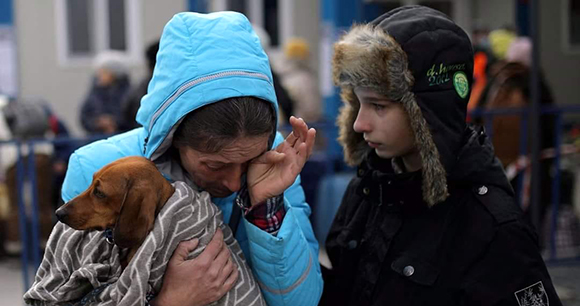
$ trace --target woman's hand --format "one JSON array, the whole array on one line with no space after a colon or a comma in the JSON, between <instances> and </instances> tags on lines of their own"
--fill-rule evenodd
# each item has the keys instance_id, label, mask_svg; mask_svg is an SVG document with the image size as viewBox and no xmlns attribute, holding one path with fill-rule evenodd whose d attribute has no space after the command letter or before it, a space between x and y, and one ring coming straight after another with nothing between
<instances>
[{"instance_id":1,"label":"woman's hand","mask_svg":"<svg viewBox=\"0 0 580 306\"><path fill-rule=\"evenodd\" d=\"M310 130L304 120L292 116L289 121L292 126L293 130L285 140L273 150L267 152L252 161L249 165L247 175L248 189L252 205L255 205L263 202L269 198L282 194L296 179L313 150L316 132L312 127Z\"/></svg>"},{"instance_id":2,"label":"woman's hand","mask_svg":"<svg viewBox=\"0 0 580 306\"><path fill-rule=\"evenodd\" d=\"M219 228L204 251L196 258L187 261L188 254L196 249L199 243L197 239L181 242L174 252L167 266L162 287L159 294L150 304L154 306L170 306L174 305L187 306L207 305L218 300L234 286L237 280L239 272L223 239L223 232Z\"/></svg>"}]
</instances>

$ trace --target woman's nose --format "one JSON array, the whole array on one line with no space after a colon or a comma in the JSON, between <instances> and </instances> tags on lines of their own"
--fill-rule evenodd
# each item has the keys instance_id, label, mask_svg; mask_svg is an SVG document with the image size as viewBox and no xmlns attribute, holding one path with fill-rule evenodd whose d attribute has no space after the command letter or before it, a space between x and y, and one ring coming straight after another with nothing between
<instances>
[{"instance_id":1,"label":"woman's nose","mask_svg":"<svg viewBox=\"0 0 580 306\"><path fill-rule=\"evenodd\" d=\"M234 171L228 173L224 179L223 178L222 184L232 192L236 192L240 190L242 182L242 174L243 170L241 165L240 165L231 170L233 170Z\"/></svg>"},{"instance_id":2,"label":"woman's nose","mask_svg":"<svg viewBox=\"0 0 580 306\"><path fill-rule=\"evenodd\" d=\"M241 177L238 177L236 178L233 177L229 179L223 181L223 185L227 188L232 192L236 192L240 190L241 186Z\"/></svg>"}]
</instances>

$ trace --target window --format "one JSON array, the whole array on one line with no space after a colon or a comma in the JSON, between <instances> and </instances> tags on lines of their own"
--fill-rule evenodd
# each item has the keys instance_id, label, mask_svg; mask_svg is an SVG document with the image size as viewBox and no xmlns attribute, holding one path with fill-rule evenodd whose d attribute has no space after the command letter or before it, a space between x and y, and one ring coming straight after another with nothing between
<instances>
[{"instance_id":1,"label":"window","mask_svg":"<svg viewBox=\"0 0 580 306\"><path fill-rule=\"evenodd\" d=\"M126 38L125 15L126 17L125 8L125 1L112 0L108 0L109 32L109 48L115 50L126 51Z\"/></svg>"},{"instance_id":2,"label":"window","mask_svg":"<svg viewBox=\"0 0 580 306\"><path fill-rule=\"evenodd\" d=\"M141 57L138 49L140 45L140 25L138 21L138 8L140 4L140 0L57 0L56 5L57 34L59 63L66 66L73 65L89 65L96 54L104 50L117 50L125 53L130 61L138 61Z\"/></svg>"},{"instance_id":3,"label":"window","mask_svg":"<svg viewBox=\"0 0 580 306\"><path fill-rule=\"evenodd\" d=\"M232 10L244 13L248 18L252 24L261 28L268 34L270 41L270 46L274 48L279 47L281 42L282 32L283 30L289 31L290 29L284 27L291 27L293 24L285 24L283 21L292 20L292 10L288 8L292 6L295 1L291 0L285 0L280 2L277 0L229 0L227 10ZM283 9L280 5L287 5L285 15L281 16L279 14L280 10Z\"/></svg>"},{"instance_id":4,"label":"window","mask_svg":"<svg viewBox=\"0 0 580 306\"><path fill-rule=\"evenodd\" d=\"M363 22L369 22L386 13L403 5L400 1L370 1L363 6L363 19L362 17Z\"/></svg>"},{"instance_id":5,"label":"window","mask_svg":"<svg viewBox=\"0 0 580 306\"><path fill-rule=\"evenodd\" d=\"M458 0L364 0L365 5L363 10L365 20L370 21L388 11L403 5L412 5L416 4L425 6L439 11L445 14L465 28L466 25L471 23L469 9L472 1ZM463 18L467 18L467 20L462 20Z\"/></svg>"},{"instance_id":6,"label":"window","mask_svg":"<svg viewBox=\"0 0 580 306\"><path fill-rule=\"evenodd\" d=\"M270 43L272 47L276 47L280 45L279 32L279 24L278 11L279 13L278 4L278 0L264 0L264 11L263 9L264 17L264 24L263 26L268 34L270 35Z\"/></svg>"},{"instance_id":7,"label":"window","mask_svg":"<svg viewBox=\"0 0 580 306\"><path fill-rule=\"evenodd\" d=\"M228 8L228 10L239 12L247 16L246 7L246 1L244 0L228 0L227 6Z\"/></svg>"},{"instance_id":8,"label":"window","mask_svg":"<svg viewBox=\"0 0 580 306\"><path fill-rule=\"evenodd\" d=\"M580 53L580 0L562 0L563 6L563 16L562 20L563 24L563 36L562 38L564 46L564 52L571 53Z\"/></svg>"},{"instance_id":9,"label":"window","mask_svg":"<svg viewBox=\"0 0 580 306\"><path fill-rule=\"evenodd\" d=\"M71 54L84 55L90 55L90 54L94 47L91 40L91 30L89 27L93 18L92 12L89 8L89 1L75 1L67 0L67 27L68 33L67 37L68 41L67 51Z\"/></svg>"}]
</instances>

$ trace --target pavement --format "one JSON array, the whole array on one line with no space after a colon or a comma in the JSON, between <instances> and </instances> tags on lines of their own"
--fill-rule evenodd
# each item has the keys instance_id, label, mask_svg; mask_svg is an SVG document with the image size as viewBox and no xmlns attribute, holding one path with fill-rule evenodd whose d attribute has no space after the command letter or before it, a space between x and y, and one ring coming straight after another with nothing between
<instances>
[{"instance_id":1,"label":"pavement","mask_svg":"<svg viewBox=\"0 0 580 306\"><path fill-rule=\"evenodd\" d=\"M10 257L8 258L0 259L0 306L21 306L25 305L22 299L24 292L23 277L21 268L20 259L16 257ZM564 306L580 306L580 261L576 261L564 264L549 264L548 268L553 281ZM30 276L29 281L32 282L34 275L33 271L30 271ZM321 254L321 263L325 261L325 254Z\"/></svg>"},{"instance_id":2,"label":"pavement","mask_svg":"<svg viewBox=\"0 0 580 306\"><path fill-rule=\"evenodd\" d=\"M580 306L580 260L569 264L548 265L548 269L559 296L564 306Z\"/></svg>"},{"instance_id":3,"label":"pavement","mask_svg":"<svg viewBox=\"0 0 580 306\"><path fill-rule=\"evenodd\" d=\"M20 261L19 258L4 258L0 260L0 306L16 306L25 305L21 296L24 294L24 284ZM30 283L33 279L32 273L30 277Z\"/></svg>"}]
</instances>

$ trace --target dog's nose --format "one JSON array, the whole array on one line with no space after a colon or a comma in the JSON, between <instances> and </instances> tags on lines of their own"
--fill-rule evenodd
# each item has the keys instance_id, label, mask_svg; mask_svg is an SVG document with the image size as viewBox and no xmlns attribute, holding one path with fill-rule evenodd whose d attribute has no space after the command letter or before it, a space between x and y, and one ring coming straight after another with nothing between
<instances>
[{"instance_id":1,"label":"dog's nose","mask_svg":"<svg viewBox=\"0 0 580 306\"><path fill-rule=\"evenodd\" d=\"M56 210L56 212L55 213L58 220L59 221L65 223L65 221L68 215L66 211L67 210L61 209Z\"/></svg>"}]
</instances>

